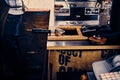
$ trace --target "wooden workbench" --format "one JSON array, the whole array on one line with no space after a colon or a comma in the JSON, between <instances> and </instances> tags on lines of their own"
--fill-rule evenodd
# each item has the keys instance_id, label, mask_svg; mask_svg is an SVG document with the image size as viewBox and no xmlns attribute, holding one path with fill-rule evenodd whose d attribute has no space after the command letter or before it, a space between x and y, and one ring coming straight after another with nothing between
<instances>
[{"instance_id":1,"label":"wooden workbench","mask_svg":"<svg viewBox=\"0 0 120 80\"><path fill-rule=\"evenodd\" d=\"M47 8L25 8L25 12L46 12L51 11Z\"/></svg>"},{"instance_id":2,"label":"wooden workbench","mask_svg":"<svg viewBox=\"0 0 120 80\"><path fill-rule=\"evenodd\" d=\"M104 49L102 50L115 49L120 49L120 45L93 45L91 44L90 46L89 41L48 41L47 44L47 50L100 50Z\"/></svg>"},{"instance_id":3,"label":"wooden workbench","mask_svg":"<svg viewBox=\"0 0 120 80\"><path fill-rule=\"evenodd\" d=\"M118 53L120 50L120 45L106 45L108 44L104 45L95 45L91 44L87 37L85 37L80 34L76 36L70 36L72 35L67 36L63 35L65 36L48 36L47 46L48 54L48 80L55 80L59 77L58 76L57 74L63 72L74 72L78 71L76 72L87 71L92 71L92 64L94 61L101 60L108 58L108 57L113 55L118 54Z\"/></svg>"}]
</instances>

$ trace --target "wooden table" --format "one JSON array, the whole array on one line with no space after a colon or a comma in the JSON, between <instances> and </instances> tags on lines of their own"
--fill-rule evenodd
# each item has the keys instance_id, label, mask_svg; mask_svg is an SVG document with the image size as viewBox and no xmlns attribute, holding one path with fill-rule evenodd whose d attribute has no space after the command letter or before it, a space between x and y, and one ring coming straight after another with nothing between
<instances>
[{"instance_id":1,"label":"wooden table","mask_svg":"<svg viewBox=\"0 0 120 80\"><path fill-rule=\"evenodd\" d=\"M87 40L55 40L57 41L53 40L54 41L49 40L51 41L47 41L48 58L48 80L57 79L57 73L62 72L73 72L77 70L78 71L82 71L80 70L84 71L84 70L88 71L92 71L92 63L95 61L105 59L109 56L116 54L119 50L120 49L120 45L97 45L89 44L91 43Z\"/></svg>"}]
</instances>

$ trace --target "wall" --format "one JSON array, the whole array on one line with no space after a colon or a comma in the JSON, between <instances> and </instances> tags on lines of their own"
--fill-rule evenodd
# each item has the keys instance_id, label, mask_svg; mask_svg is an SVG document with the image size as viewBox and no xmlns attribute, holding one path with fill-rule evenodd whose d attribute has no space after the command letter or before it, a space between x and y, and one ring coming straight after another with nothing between
<instances>
[{"instance_id":1,"label":"wall","mask_svg":"<svg viewBox=\"0 0 120 80\"><path fill-rule=\"evenodd\" d=\"M50 10L50 15L49 26L54 26L54 0L24 0L24 2L28 9L29 8L35 8L48 9Z\"/></svg>"}]
</instances>

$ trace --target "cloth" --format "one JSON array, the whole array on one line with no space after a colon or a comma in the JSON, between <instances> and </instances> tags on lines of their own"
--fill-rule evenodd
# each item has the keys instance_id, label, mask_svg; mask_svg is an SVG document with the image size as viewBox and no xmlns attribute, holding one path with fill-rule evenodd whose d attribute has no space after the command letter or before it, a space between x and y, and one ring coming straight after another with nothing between
<instances>
[{"instance_id":1,"label":"cloth","mask_svg":"<svg viewBox=\"0 0 120 80\"><path fill-rule=\"evenodd\" d=\"M111 11L110 24L111 29L115 32L120 32L120 0L112 0L112 7Z\"/></svg>"},{"instance_id":2,"label":"cloth","mask_svg":"<svg viewBox=\"0 0 120 80\"><path fill-rule=\"evenodd\" d=\"M1 46L2 43L1 40L3 36L4 26L6 19L9 8L9 7L4 0L0 0L0 46ZM3 68L2 63L2 56L0 56L0 71L1 75L0 76L0 80L2 80L2 75L3 77L2 72ZM0 47L0 53L2 53L2 50L1 52L2 48Z\"/></svg>"},{"instance_id":3,"label":"cloth","mask_svg":"<svg viewBox=\"0 0 120 80\"><path fill-rule=\"evenodd\" d=\"M119 42L120 38L120 0L112 0L112 5L110 15L110 24L111 32L107 33L103 33L101 36L108 38L107 39L107 44L120 44L120 40ZM101 1L103 0L98 0L98 2Z\"/></svg>"},{"instance_id":4,"label":"cloth","mask_svg":"<svg viewBox=\"0 0 120 80\"><path fill-rule=\"evenodd\" d=\"M22 72L20 71L24 71L19 69L20 66L22 70L22 66L23 64L21 54L19 48L20 50L19 46L19 42L18 41L20 38L20 34L21 36L23 29L24 31L24 26L22 24L22 16L24 12L23 9L23 4L21 0L5 0L5 1L9 7L10 7L7 15L6 18L3 32L1 33L3 33L1 41L1 47L2 45L1 53L0 51L2 58L1 56L2 68L3 72L2 73L4 80L10 80L8 79L17 80L19 79L14 79L18 77L19 78L21 78L17 76L22 75Z\"/></svg>"},{"instance_id":5,"label":"cloth","mask_svg":"<svg viewBox=\"0 0 120 80\"><path fill-rule=\"evenodd\" d=\"M7 19L5 25L4 34L7 35L17 36L21 35L24 30L24 27L22 21L22 15L16 15L8 14Z\"/></svg>"},{"instance_id":6,"label":"cloth","mask_svg":"<svg viewBox=\"0 0 120 80\"><path fill-rule=\"evenodd\" d=\"M4 25L7 17L8 11L10 7L8 6L4 0L1 0L0 3L0 41L2 38L4 29Z\"/></svg>"},{"instance_id":7,"label":"cloth","mask_svg":"<svg viewBox=\"0 0 120 80\"><path fill-rule=\"evenodd\" d=\"M112 6L110 20L110 27L112 31L111 33L106 36L110 44L112 41L113 43L120 44L120 40L119 42L120 38L120 0L112 0Z\"/></svg>"},{"instance_id":8,"label":"cloth","mask_svg":"<svg viewBox=\"0 0 120 80\"><path fill-rule=\"evenodd\" d=\"M11 8L10 8L8 13L14 15L20 15L24 13L23 8L23 4L24 4L22 0L5 0L6 2Z\"/></svg>"}]
</instances>

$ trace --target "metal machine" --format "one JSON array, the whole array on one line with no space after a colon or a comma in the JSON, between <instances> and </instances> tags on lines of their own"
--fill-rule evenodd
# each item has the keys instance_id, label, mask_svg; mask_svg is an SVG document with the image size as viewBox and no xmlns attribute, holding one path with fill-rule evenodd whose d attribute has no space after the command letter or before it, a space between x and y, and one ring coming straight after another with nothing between
<instances>
[{"instance_id":1,"label":"metal machine","mask_svg":"<svg viewBox=\"0 0 120 80\"><path fill-rule=\"evenodd\" d=\"M54 10L55 14L55 25L57 26L76 25L93 25L106 24L106 21L105 20L109 21L110 17L109 19L109 13L111 5L111 4L108 3L108 1L102 3L102 7L98 7L94 6L96 5L96 1L98 0L56 0L55 2L55 6ZM101 13L102 10L102 15ZM108 11L108 15L107 13ZM100 19L101 18L103 19Z\"/></svg>"},{"instance_id":2,"label":"metal machine","mask_svg":"<svg viewBox=\"0 0 120 80\"><path fill-rule=\"evenodd\" d=\"M99 15L100 9L96 7L95 8L96 0L56 0L55 3L55 24L56 26L67 25L98 25L99 23Z\"/></svg>"}]
</instances>

